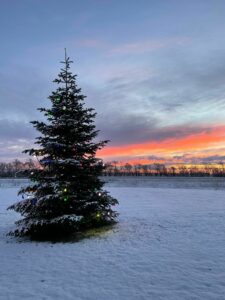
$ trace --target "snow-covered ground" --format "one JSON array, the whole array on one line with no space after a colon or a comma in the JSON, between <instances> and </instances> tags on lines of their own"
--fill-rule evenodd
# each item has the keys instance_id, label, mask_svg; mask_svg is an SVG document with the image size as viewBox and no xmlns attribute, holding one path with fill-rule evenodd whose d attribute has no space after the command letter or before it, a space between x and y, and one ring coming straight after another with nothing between
<instances>
[{"instance_id":1,"label":"snow-covered ground","mask_svg":"<svg viewBox=\"0 0 225 300\"><path fill-rule=\"evenodd\" d=\"M71 243L25 242L18 243L15 239L5 237L6 232L12 227L13 223L19 216L13 212L5 210L8 205L14 202L18 188L22 181L18 182L0 184L1 195L0 200L0 300L29 299L118 300L127 299L131 300L154 299L178 300L211 299L225 299L225 190L222 183L224 179L216 181L210 181L201 188L202 178L193 179L192 187L181 188L181 182L175 178L161 179L155 188L146 186L156 186L155 183L146 183L144 179L139 179L138 184L131 184L125 179L107 183L107 188L113 196L119 199L120 205L116 208L120 212L119 223L113 229L100 233L94 237Z\"/></svg>"}]
</instances>

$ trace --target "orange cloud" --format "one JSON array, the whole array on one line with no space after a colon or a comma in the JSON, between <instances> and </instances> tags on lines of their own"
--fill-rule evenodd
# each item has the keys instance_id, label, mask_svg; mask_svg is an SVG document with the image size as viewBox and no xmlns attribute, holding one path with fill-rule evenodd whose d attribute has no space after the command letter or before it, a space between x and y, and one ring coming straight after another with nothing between
<instances>
[{"instance_id":1,"label":"orange cloud","mask_svg":"<svg viewBox=\"0 0 225 300\"><path fill-rule=\"evenodd\" d=\"M161 141L154 141L136 144L131 144L123 146L119 146L113 147L114 146L109 146L99 151L98 155L107 160L112 159L116 159L116 157L133 157L154 155L167 156L171 157L175 155L181 155L187 153L198 156L203 154L207 151L207 155L216 154L220 155L225 153L225 125L213 127L209 130L203 129L202 132L179 138L168 138Z\"/></svg>"}]
</instances>

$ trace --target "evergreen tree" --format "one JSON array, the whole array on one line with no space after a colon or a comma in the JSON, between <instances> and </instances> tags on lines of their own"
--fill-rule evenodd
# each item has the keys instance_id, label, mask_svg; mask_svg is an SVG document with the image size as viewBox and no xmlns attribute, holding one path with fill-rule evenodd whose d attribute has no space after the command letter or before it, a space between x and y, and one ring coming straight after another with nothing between
<instances>
[{"instance_id":1,"label":"evergreen tree","mask_svg":"<svg viewBox=\"0 0 225 300\"><path fill-rule=\"evenodd\" d=\"M85 96L81 94L81 90L76 83L76 77L70 70L70 61L65 52L65 61L61 62L64 66L54 81L58 86L56 90L48 97L51 101L52 105L50 109L44 108L38 108L39 111L44 113L47 122L35 121L30 122L42 135L36 138L35 144L39 144L38 149L29 149L22 151L36 157L40 163L40 168L33 170L29 175L31 182L29 186L21 188L17 195L22 195L23 200L14 204L8 208L20 213L24 218L16 222L17 229L9 234L17 236L48 237L62 235L87 229L115 222L117 214L111 207L119 202L110 196L107 191L103 190L103 183L99 177L102 173L104 166L102 160L96 157L96 151L104 147L108 140L96 142L98 132L95 128L94 121L96 114L92 108L85 108L84 101Z\"/></svg>"}]
</instances>

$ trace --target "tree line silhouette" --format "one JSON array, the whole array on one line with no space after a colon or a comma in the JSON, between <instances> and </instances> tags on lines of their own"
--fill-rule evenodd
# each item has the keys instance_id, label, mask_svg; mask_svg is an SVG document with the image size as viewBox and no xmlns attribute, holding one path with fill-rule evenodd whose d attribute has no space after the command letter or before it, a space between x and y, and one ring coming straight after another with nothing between
<instances>
[{"instance_id":1,"label":"tree line silhouette","mask_svg":"<svg viewBox=\"0 0 225 300\"><path fill-rule=\"evenodd\" d=\"M31 159L28 160L24 162L19 161L21 160L15 159L14 161L10 162L0 162L0 178L26 178L29 171L37 168L37 166L33 160Z\"/></svg>"},{"instance_id":2,"label":"tree line silhouette","mask_svg":"<svg viewBox=\"0 0 225 300\"><path fill-rule=\"evenodd\" d=\"M147 164L134 164L134 165L127 163L123 165L116 161L112 162L106 163L104 173L105 176L182 176L186 177L191 176L210 176L225 177L225 166L222 161L216 164L192 165L185 165L183 164L175 166L167 166L164 164L159 163Z\"/></svg>"},{"instance_id":3,"label":"tree line silhouette","mask_svg":"<svg viewBox=\"0 0 225 300\"><path fill-rule=\"evenodd\" d=\"M164 164L159 163L145 164L135 164L133 165L128 163L122 164L116 161L114 161L105 163L105 167L103 172L103 176L171 176L182 176L186 177L191 176L204 176L225 177L225 165L222 161L216 164L192 165L184 165L184 164L173 166L167 166ZM36 169L40 168L40 164L30 159L24 162L17 159L11 162L0 162L0 178L27 178L29 173Z\"/></svg>"}]
</instances>

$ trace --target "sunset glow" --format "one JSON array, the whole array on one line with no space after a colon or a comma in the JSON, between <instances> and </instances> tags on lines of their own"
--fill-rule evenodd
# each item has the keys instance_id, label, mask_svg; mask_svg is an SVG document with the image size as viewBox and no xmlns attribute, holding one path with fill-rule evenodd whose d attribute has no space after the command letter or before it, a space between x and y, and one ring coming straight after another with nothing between
<instances>
[{"instance_id":1,"label":"sunset glow","mask_svg":"<svg viewBox=\"0 0 225 300\"><path fill-rule=\"evenodd\" d=\"M86 97L84 102L87 108L93 108L97 114L94 122L99 133L96 140L111 140L97 155L105 161L131 162L144 164L149 162L176 163L217 163L225 160L225 40L224 36L225 20L224 16L225 1L142 1L116 1L108 0L76 1L68 0L68 6L58 0L52 10L52 4L47 1L44 6L37 1L15 1L13 6L10 1L5 1L0 12L2 25L0 29L3 40L0 57L1 61L0 161L25 160L29 157L21 152L25 149L35 146L35 139L39 134L29 122L35 120L47 121L36 108L50 106L49 94L57 87L53 83L60 61L64 58L64 47L70 59L75 62L71 66L71 72L77 75L77 86ZM13 16L10 21L8 17L9 12Z\"/></svg>"},{"instance_id":2,"label":"sunset glow","mask_svg":"<svg viewBox=\"0 0 225 300\"><path fill-rule=\"evenodd\" d=\"M138 144L131 144L123 146L115 147L111 147L109 146L103 149L98 153L103 159L107 160L111 160L117 158L121 160L126 160L130 161L130 158L133 157L133 161L142 163L146 163L152 160L150 159L137 159L140 157L156 156L165 157L169 157L176 161L176 156L181 156L187 153L189 156L202 157L213 155L225 155L225 126L218 126L216 127L212 127L212 129L207 131L203 129L201 133L197 134L193 134L185 137L175 138L171 138L160 141L151 141L146 143Z\"/></svg>"}]
</instances>

